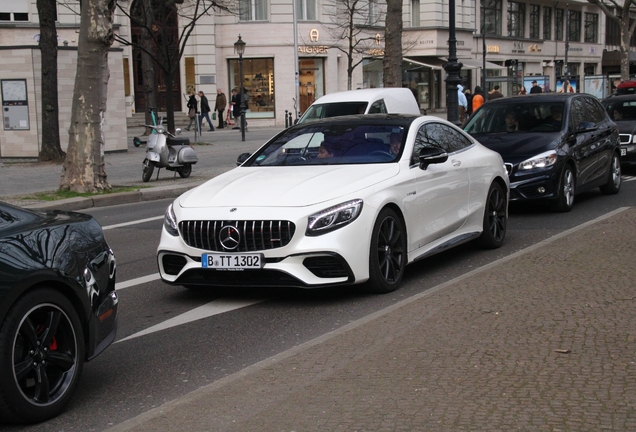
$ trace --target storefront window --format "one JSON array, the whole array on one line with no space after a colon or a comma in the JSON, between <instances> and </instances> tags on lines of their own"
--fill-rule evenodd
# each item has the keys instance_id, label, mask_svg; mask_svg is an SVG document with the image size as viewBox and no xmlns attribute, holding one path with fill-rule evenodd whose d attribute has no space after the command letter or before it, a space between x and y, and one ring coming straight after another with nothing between
<instances>
[{"instance_id":1,"label":"storefront window","mask_svg":"<svg viewBox=\"0 0 636 432\"><path fill-rule=\"evenodd\" d=\"M275 112L274 81L273 58L250 58L243 60L244 87L247 95L247 107L246 118L275 118ZM240 81L239 59L233 59L229 61L230 87L238 89Z\"/></svg>"},{"instance_id":2,"label":"storefront window","mask_svg":"<svg viewBox=\"0 0 636 432\"><path fill-rule=\"evenodd\" d=\"M323 59L319 58L301 58L299 61L299 93L300 105L299 103L300 112L302 113L318 98L324 95L324 78Z\"/></svg>"}]
</instances>

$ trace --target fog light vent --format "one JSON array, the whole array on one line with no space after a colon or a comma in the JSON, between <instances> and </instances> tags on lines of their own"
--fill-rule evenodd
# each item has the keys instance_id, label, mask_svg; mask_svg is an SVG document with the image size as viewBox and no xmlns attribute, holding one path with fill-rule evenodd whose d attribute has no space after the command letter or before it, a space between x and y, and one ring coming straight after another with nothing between
<instances>
[{"instance_id":1,"label":"fog light vent","mask_svg":"<svg viewBox=\"0 0 636 432\"><path fill-rule=\"evenodd\" d=\"M181 270L185 265L187 261L185 257L178 255L163 255L162 262L165 273L169 275L178 275Z\"/></svg>"}]
</instances>

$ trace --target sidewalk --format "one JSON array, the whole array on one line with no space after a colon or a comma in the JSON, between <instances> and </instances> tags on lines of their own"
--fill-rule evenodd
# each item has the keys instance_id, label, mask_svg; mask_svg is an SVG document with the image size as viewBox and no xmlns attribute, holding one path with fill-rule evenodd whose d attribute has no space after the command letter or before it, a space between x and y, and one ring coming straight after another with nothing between
<instances>
[{"instance_id":1,"label":"sidewalk","mask_svg":"<svg viewBox=\"0 0 636 432\"><path fill-rule=\"evenodd\" d=\"M634 290L636 245L636 208L620 210L521 251L259 363L109 429L114 431L461 431L563 431L636 430L636 294Z\"/></svg>"}]
</instances>

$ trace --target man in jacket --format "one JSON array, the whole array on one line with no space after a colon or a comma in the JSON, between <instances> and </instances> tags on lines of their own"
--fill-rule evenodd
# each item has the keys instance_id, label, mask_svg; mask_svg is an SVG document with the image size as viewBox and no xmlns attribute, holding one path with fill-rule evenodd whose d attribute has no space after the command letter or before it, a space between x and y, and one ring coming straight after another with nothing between
<instances>
[{"instance_id":1,"label":"man in jacket","mask_svg":"<svg viewBox=\"0 0 636 432\"><path fill-rule=\"evenodd\" d=\"M223 128L223 114L225 110L227 104L227 100L225 95L219 87L217 90L217 97L215 105L215 109L218 114L218 128L221 129Z\"/></svg>"},{"instance_id":2,"label":"man in jacket","mask_svg":"<svg viewBox=\"0 0 636 432\"><path fill-rule=\"evenodd\" d=\"M232 89L231 101L233 117L236 119L236 125L231 129L240 129L241 119L242 114L243 116L241 105L241 97L238 93L236 89Z\"/></svg>"},{"instance_id":3,"label":"man in jacket","mask_svg":"<svg viewBox=\"0 0 636 432\"><path fill-rule=\"evenodd\" d=\"M495 85L492 92L490 92L489 96L489 100L494 100L499 98L503 98L505 96L498 90L500 90L500 86L499 85Z\"/></svg>"},{"instance_id":4,"label":"man in jacket","mask_svg":"<svg viewBox=\"0 0 636 432\"><path fill-rule=\"evenodd\" d=\"M203 91L199 91L198 94L200 98L201 106L201 112L200 123L199 127L202 132L202 127L203 119L206 119L210 127L209 131L214 131L214 127L211 120L209 116L209 112L211 111L208 100Z\"/></svg>"},{"instance_id":5,"label":"man in jacket","mask_svg":"<svg viewBox=\"0 0 636 432\"><path fill-rule=\"evenodd\" d=\"M532 87L530 91L530 94L533 94L542 93L542 89L538 84L536 80L532 81Z\"/></svg>"},{"instance_id":6,"label":"man in jacket","mask_svg":"<svg viewBox=\"0 0 636 432\"><path fill-rule=\"evenodd\" d=\"M462 123L466 120L466 116L467 106L468 105L466 96L463 91L463 86L459 84L457 86L458 95L459 117L460 122Z\"/></svg>"}]
</instances>

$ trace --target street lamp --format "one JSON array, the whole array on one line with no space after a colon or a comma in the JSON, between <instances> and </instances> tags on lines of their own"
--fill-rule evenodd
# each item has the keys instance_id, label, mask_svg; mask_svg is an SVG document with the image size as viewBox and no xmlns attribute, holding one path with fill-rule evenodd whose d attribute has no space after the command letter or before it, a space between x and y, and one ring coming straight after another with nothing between
<instances>
[{"instance_id":1,"label":"street lamp","mask_svg":"<svg viewBox=\"0 0 636 432\"><path fill-rule=\"evenodd\" d=\"M242 141L245 141L245 111L246 109L244 97L244 82L243 61L242 57L245 51L246 44L241 38L239 34L238 39L234 44L235 53L239 55L239 80L240 78L239 95L240 104L239 108L240 116L240 121L241 133Z\"/></svg>"},{"instance_id":2,"label":"street lamp","mask_svg":"<svg viewBox=\"0 0 636 432\"><path fill-rule=\"evenodd\" d=\"M447 120L453 124L460 125L458 106L458 93L457 86L461 81L460 72L463 65L457 61L456 48L455 17L455 0L449 0L449 54L448 61L444 68L447 72L447 76L445 80L447 84Z\"/></svg>"}]
</instances>

